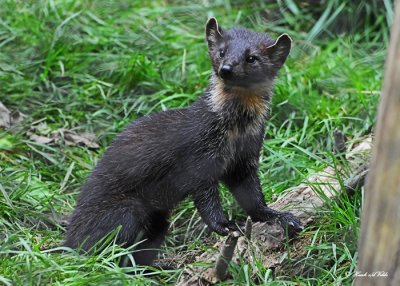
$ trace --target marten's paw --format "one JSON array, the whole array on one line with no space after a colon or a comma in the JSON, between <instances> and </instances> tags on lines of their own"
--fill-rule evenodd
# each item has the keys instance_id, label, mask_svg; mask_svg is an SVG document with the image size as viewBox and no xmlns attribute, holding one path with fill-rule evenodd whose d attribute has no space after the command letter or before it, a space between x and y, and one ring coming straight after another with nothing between
<instances>
[{"instance_id":1,"label":"marten's paw","mask_svg":"<svg viewBox=\"0 0 400 286\"><path fill-rule=\"evenodd\" d=\"M225 236L234 231L240 231L240 230L236 224L234 223L236 222L225 220L227 221L220 222L216 222L209 226L211 230L219 234L220 235Z\"/></svg>"},{"instance_id":2,"label":"marten's paw","mask_svg":"<svg viewBox=\"0 0 400 286\"><path fill-rule=\"evenodd\" d=\"M303 230L303 227L299 219L291 213L289 212L280 212L277 218L282 227L286 230L287 228L288 236L291 238L295 236L298 233Z\"/></svg>"}]
</instances>

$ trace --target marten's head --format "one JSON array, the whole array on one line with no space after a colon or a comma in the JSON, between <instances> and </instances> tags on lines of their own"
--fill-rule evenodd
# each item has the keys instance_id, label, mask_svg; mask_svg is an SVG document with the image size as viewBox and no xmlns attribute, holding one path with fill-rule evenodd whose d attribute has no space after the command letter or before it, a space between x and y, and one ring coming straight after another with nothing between
<instances>
[{"instance_id":1,"label":"marten's head","mask_svg":"<svg viewBox=\"0 0 400 286\"><path fill-rule=\"evenodd\" d=\"M267 84L271 84L277 73L284 63L289 53L291 46L291 38L286 34L279 36L277 40L273 40L267 34L254 32L242 28L238 29L225 30L221 28L215 18L210 18L206 25L206 37L208 44L208 49L215 75L223 82L225 86L235 88L256 89Z\"/></svg>"}]
</instances>

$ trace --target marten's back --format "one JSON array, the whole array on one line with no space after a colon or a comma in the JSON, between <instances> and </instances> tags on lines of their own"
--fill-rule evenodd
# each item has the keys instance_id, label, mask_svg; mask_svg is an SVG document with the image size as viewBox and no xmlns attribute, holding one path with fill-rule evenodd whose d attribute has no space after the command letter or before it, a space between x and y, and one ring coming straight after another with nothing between
<instances>
[{"instance_id":1,"label":"marten's back","mask_svg":"<svg viewBox=\"0 0 400 286\"><path fill-rule=\"evenodd\" d=\"M165 209L171 209L191 191L197 189L206 182L218 182L235 156L232 152L245 153L243 147L251 148L253 140L247 136L240 137L227 131L220 125L224 124L216 114L208 110L203 98L188 108L164 111L140 118L118 135L106 151L83 187L77 206L92 204L104 200L117 198L124 194L139 199L150 208ZM242 146L235 149L235 145ZM261 143L262 139L256 141ZM247 143L242 141L247 139Z\"/></svg>"}]
</instances>

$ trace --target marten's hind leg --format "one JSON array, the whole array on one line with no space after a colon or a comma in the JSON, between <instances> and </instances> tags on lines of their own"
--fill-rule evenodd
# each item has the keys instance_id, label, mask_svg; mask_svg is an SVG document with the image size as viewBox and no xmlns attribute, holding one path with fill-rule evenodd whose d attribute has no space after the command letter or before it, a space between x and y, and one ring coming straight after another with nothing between
<instances>
[{"instance_id":1,"label":"marten's hind leg","mask_svg":"<svg viewBox=\"0 0 400 286\"><path fill-rule=\"evenodd\" d=\"M168 213L161 211L153 211L149 214L148 219L145 223L144 233L143 237L143 241L137 246L133 253L133 255L136 264L141 265L151 265L157 256L160 247L163 242L169 226L168 220Z\"/></svg>"}]
</instances>

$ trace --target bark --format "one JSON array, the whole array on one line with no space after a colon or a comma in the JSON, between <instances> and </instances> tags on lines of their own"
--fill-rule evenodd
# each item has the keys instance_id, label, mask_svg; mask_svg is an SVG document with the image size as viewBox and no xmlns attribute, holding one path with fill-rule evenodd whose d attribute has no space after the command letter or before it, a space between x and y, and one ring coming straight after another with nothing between
<instances>
[{"instance_id":1,"label":"bark","mask_svg":"<svg viewBox=\"0 0 400 286\"><path fill-rule=\"evenodd\" d=\"M400 285L400 3L397 1L385 69L384 82L382 96L378 113L378 119L375 133L376 137L373 150L370 171L367 179L365 203L362 215L361 234L359 245L359 253L358 274L356 280L356 285Z\"/></svg>"}]
</instances>

